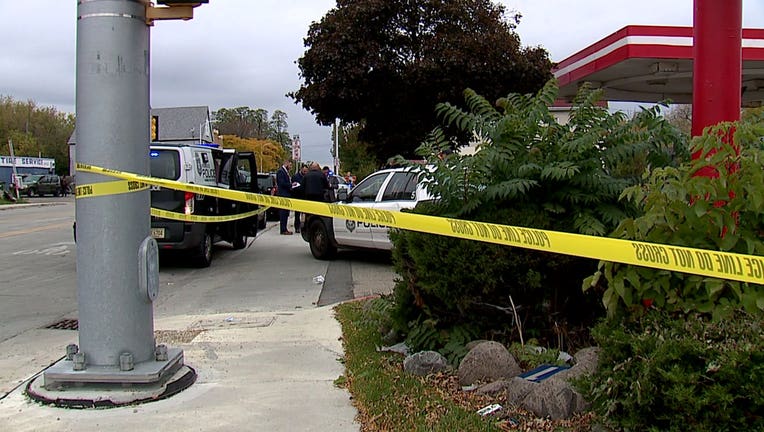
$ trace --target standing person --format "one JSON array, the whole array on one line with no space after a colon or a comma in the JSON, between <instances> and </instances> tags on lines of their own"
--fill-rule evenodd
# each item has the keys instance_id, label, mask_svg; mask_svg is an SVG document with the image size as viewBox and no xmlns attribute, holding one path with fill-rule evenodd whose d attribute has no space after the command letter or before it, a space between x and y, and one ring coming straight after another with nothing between
<instances>
[{"instance_id":1,"label":"standing person","mask_svg":"<svg viewBox=\"0 0 764 432\"><path fill-rule=\"evenodd\" d=\"M292 196L292 185L290 172L292 165L292 161L287 158L277 172L276 180L277 184L277 196L291 198ZM289 209L280 209L279 213L280 219L280 235L291 235L294 233L288 230L287 226L289 214Z\"/></svg>"},{"instance_id":2,"label":"standing person","mask_svg":"<svg viewBox=\"0 0 764 432\"><path fill-rule=\"evenodd\" d=\"M292 198L305 199L305 191L303 181L304 177L308 172L308 166L303 164L295 173L292 177L292 183L293 187L292 192ZM300 217L300 212L295 210L294 215L294 228L296 233L300 233L301 224Z\"/></svg>"},{"instance_id":3,"label":"standing person","mask_svg":"<svg viewBox=\"0 0 764 432\"><path fill-rule=\"evenodd\" d=\"M321 170L320 165L314 161L310 167L310 171L304 176L304 184L305 188L304 190L306 199L314 201L326 201L327 191L330 190L330 185L328 180Z\"/></svg>"},{"instance_id":4,"label":"standing person","mask_svg":"<svg viewBox=\"0 0 764 432\"><path fill-rule=\"evenodd\" d=\"M331 171L328 166L324 166L322 170L324 175L327 179L329 183L329 189L327 190L326 199L327 202L333 202L337 201L336 194L337 190L339 186L339 182L336 177Z\"/></svg>"},{"instance_id":5,"label":"standing person","mask_svg":"<svg viewBox=\"0 0 764 432\"><path fill-rule=\"evenodd\" d=\"M347 173L344 178L350 189L351 188L352 189L354 187L355 183L355 176L351 175L351 172L347 172Z\"/></svg>"},{"instance_id":6,"label":"standing person","mask_svg":"<svg viewBox=\"0 0 764 432\"><path fill-rule=\"evenodd\" d=\"M68 176L62 176L61 179L61 192L62 196L67 196L70 192L70 176L66 175Z\"/></svg>"}]
</instances>

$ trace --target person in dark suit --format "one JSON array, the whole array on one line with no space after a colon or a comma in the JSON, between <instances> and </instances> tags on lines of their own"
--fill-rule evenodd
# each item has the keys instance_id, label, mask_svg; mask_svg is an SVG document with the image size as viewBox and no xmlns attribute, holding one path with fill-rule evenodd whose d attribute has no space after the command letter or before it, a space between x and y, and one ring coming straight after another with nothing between
<instances>
[{"instance_id":1,"label":"person in dark suit","mask_svg":"<svg viewBox=\"0 0 764 432\"><path fill-rule=\"evenodd\" d=\"M295 173L292 177L292 183L293 187L292 192L292 197L299 199L305 199L305 192L303 182L304 177L308 172L308 165L303 164ZM301 224L300 217L300 212L295 210L294 215L294 227L296 233L300 233Z\"/></svg>"},{"instance_id":2,"label":"person in dark suit","mask_svg":"<svg viewBox=\"0 0 764 432\"><path fill-rule=\"evenodd\" d=\"M277 196L291 198L292 196L292 184L290 171L292 166L292 161L287 158L277 172L276 178L277 182ZM287 226L289 214L289 209L280 209L279 213L280 219L280 235L291 235L294 233L288 230Z\"/></svg>"},{"instance_id":3,"label":"person in dark suit","mask_svg":"<svg viewBox=\"0 0 764 432\"><path fill-rule=\"evenodd\" d=\"M325 175L323 173L319 164L315 162L311 164L309 172L305 175L303 180L304 186L305 199L315 201L326 201L327 193L330 187L329 182Z\"/></svg>"}]
</instances>

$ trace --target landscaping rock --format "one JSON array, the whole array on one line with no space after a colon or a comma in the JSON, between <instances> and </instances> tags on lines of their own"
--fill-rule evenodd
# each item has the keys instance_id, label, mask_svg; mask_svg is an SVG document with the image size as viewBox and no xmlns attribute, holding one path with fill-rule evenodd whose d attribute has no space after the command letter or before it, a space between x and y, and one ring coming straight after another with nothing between
<instances>
[{"instance_id":1,"label":"landscaping rock","mask_svg":"<svg viewBox=\"0 0 764 432\"><path fill-rule=\"evenodd\" d=\"M473 349L476 346L482 343L487 342L488 342L488 340L482 339L477 339L479 340L475 340L468 342L465 346L467 351L469 351Z\"/></svg>"},{"instance_id":2,"label":"landscaping rock","mask_svg":"<svg viewBox=\"0 0 764 432\"><path fill-rule=\"evenodd\" d=\"M587 374L591 374L596 372L598 364L599 356L602 348L596 347L588 347L579 350L575 353L574 358L576 362L576 366L580 368Z\"/></svg>"},{"instance_id":3,"label":"landscaping rock","mask_svg":"<svg viewBox=\"0 0 764 432\"><path fill-rule=\"evenodd\" d=\"M425 376L431 373L436 373L449 369L447 359L439 353L434 351L422 351L406 357L403 363L404 372L419 376Z\"/></svg>"},{"instance_id":4,"label":"landscaping rock","mask_svg":"<svg viewBox=\"0 0 764 432\"><path fill-rule=\"evenodd\" d=\"M518 377L514 377L509 382L506 394L508 403L516 405L521 405L526 396L533 391L536 387L540 386L540 384Z\"/></svg>"},{"instance_id":5,"label":"landscaping rock","mask_svg":"<svg viewBox=\"0 0 764 432\"><path fill-rule=\"evenodd\" d=\"M590 375L596 372L598 364L599 354L601 349L597 347L590 347L579 350L574 356L575 362L571 368L554 375L551 379L569 381L585 375Z\"/></svg>"},{"instance_id":6,"label":"landscaping rock","mask_svg":"<svg viewBox=\"0 0 764 432\"><path fill-rule=\"evenodd\" d=\"M473 384L480 381L493 381L501 379L509 379L520 374L521 371L515 359L503 345L497 342L489 341L477 345L466 355L459 365L458 376L460 385L465 386Z\"/></svg>"},{"instance_id":7,"label":"landscaping rock","mask_svg":"<svg viewBox=\"0 0 764 432\"><path fill-rule=\"evenodd\" d=\"M476 394L487 395L495 395L506 391L510 385L510 381L505 380L501 379L481 386L475 390Z\"/></svg>"},{"instance_id":8,"label":"landscaping rock","mask_svg":"<svg viewBox=\"0 0 764 432\"><path fill-rule=\"evenodd\" d=\"M580 350L574 355L575 363L571 368L560 372L539 383L535 383L519 378L512 381L507 393L509 403L515 403L541 417L548 417L553 420L565 419L588 409L589 405L582 395L575 390L569 381L584 375L589 375L596 372L600 349L596 347L591 347Z\"/></svg>"},{"instance_id":9,"label":"landscaping rock","mask_svg":"<svg viewBox=\"0 0 764 432\"><path fill-rule=\"evenodd\" d=\"M588 405L581 394L574 390L571 385L563 380L550 379L540 382L523 400L521 405L538 416L543 417L548 417L553 420L566 419L577 413L582 412L587 409Z\"/></svg>"}]
</instances>

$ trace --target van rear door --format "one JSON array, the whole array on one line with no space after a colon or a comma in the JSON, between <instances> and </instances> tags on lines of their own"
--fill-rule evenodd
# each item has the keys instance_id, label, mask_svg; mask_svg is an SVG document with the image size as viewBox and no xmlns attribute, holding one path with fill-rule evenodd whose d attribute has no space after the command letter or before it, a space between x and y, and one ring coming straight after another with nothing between
<instances>
[{"instance_id":1,"label":"van rear door","mask_svg":"<svg viewBox=\"0 0 764 432\"><path fill-rule=\"evenodd\" d=\"M177 181L181 181L182 170L180 153L179 149L171 148L164 149L150 149L150 175L154 177ZM151 186L151 206L158 209L175 212L184 213L185 201L184 197L185 193L181 191Z\"/></svg>"},{"instance_id":2,"label":"van rear door","mask_svg":"<svg viewBox=\"0 0 764 432\"><path fill-rule=\"evenodd\" d=\"M224 149L219 176L219 183L232 190L248 192L257 192L257 166L253 152L236 152ZM256 204L230 200L219 200L219 206L220 214L239 214L255 210L260 207ZM253 238L256 234L258 216L257 215L236 221L235 229L230 232L233 234L242 234Z\"/></svg>"}]
</instances>

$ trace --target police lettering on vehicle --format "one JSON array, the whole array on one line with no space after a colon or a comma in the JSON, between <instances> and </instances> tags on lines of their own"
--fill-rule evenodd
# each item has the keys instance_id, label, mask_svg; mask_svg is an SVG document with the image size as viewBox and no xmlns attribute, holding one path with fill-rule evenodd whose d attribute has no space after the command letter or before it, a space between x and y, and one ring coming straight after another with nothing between
<instances>
[{"instance_id":1,"label":"police lettering on vehicle","mask_svg":"<svg viewBox=\"0 0 764 432\"><path fill-rule=\"evenodd\" d=\"M372 224L358 221L346 220L345 224L348 231L352 233L358 226L361 226L365 228L381 228L388 227L384 225Z\"/></svg>"},{"instance_id":2,"label":"police lettering on vehicle","mask_svg":"<svg viewBox=\"0 0 764 432\"><path fill-rule=\"evenodd\" d=\"M207 182L216 182L216 175L214 167L212 167L210 159L206 153L202 152L195 152L194 156L196 164L196 168L197 174L203 178Z\"/></svg>"}]
</instances>

